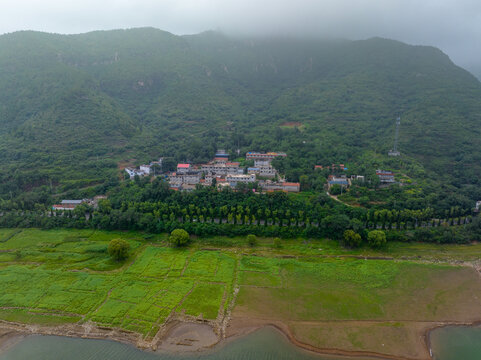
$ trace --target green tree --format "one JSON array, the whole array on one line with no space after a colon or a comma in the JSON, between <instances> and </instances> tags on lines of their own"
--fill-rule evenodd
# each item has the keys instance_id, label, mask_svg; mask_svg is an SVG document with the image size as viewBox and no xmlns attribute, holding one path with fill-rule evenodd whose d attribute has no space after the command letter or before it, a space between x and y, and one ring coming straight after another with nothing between
<instances>
[{"instance_id":1,"label":"green tree","mask_svg":"<svg viewBox=\"0 0 481 360\"><path fill-rule=\"evenodd\" d=\"M188 232L182 229L176 229L171 232L171 233L169 237L169 241L171 245L179 247L187 244L189 240L189 236Z\"/></svg>"},{"instance_id":2,"label":"green tree","mask_svg":"<svg viewBox=\"0 0 481 360\"><path fill-rule=\"evenodd\" d=\"M384 231L380 230L373 230L368 233L368 243L371 248L379 248L383 247L386 243L386 236Z\"/></svg>"},{"instance_id":3,"label":"green tree","mask_svg":"<svg viewBox=\"0 0 481 360\"><path fill-rule=\"evenodd\" d=\"M346 230L344 233L344 241L345 245L346 245L353 248L358 247L361 245L362 239L360 235L352 230Z\"/></svg>"},{"instance_id":4,"label":"green tree","mask_svg":"<svg viewBox=\"0 0 481 360\"><path fill-rule=\"evenodd\" d=\"M109 242L108 249L108 254L116 260L116 261L120 261L126 259L128 256L128 252L130 248L130 244L126 241L122 239L114 239Z\"/></svg>"}]
</instances>

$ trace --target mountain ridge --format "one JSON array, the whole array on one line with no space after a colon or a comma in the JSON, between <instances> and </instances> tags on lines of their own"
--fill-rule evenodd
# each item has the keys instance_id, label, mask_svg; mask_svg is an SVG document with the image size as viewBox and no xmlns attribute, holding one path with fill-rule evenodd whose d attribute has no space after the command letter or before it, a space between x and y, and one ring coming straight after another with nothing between
<instances>
[{"instance_id":1,"label":"mountain ridge","mask_svg":"<svg viewBox=\"0 0 481 360\"><path fill-rule=\"evenodd\" d=\"M178 161L206 161L219 146L234 150L289 150L296 156L301 156L297 171L294 165L288 177L297 181L302 170L322 161L356 161L360 154L372 151L384 153L392 146L395 116L402 115L400 147L404 155L422 165L433 179L448 174L449 179L442 182L463 190L469 198L479 176L480 148L481 84L472 74L454 64L447 55L433 47L408 45L398 41L380 38L361 40L238 39L216 32L179 36L152 27L127 30L98 31L77 35L64 35L29 32L14 33L0 36L0 121L0 148L5 154L0 164L9 171L0 177L0 194L20 194L25 185L23 180L12 186L12 171L25 180L34 177L37 184L58 183L59 189L80 187L87 183L102 183L117 176L117 164L126 161L136 163L162 156ZM307 131L280 130L278 126L288 122L303 123ZM310 150L302 147L302 140L313 145Z\"/></svg>"}]
</instances>

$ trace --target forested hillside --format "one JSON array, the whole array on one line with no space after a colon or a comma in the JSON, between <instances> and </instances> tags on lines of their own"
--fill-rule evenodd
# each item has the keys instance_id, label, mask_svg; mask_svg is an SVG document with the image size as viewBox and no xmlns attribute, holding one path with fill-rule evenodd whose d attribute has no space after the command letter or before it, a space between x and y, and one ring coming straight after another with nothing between
<instances>
[{"instance_id":1,"label":"forested hillside","mask_svg":"<svg viewBox=\"0 0 481 360\"><path fill-rule=\"evenodd\" d=\"M467 207L481 196L481 84L474 76L453 64L445 54L433 47L411 46L395 41L377 38L361 41L334 41L279 39L234 39L213 31L191 36L177 36L155 29L141 29L95 32L78 35L59 35L31 32L19 32L0 36L0 148L1 154L0 195L1 199L18 199L20 207L75 189L99 192L119 181L119 166L130 164L135 165L164 156L168 167L179 161L201 162L211 158L216 148L225 148L232 152L276 150L288 152L288 159L278 166L295 182L304 174L311 176L315 164L345 163L359 173L368 172L377 167L396 168L421 185L418 196L428 203L439 202ZM399 114L402 118L400 133L401 159L389 159L386 154L393 144L395 119Z\"/></svg>"}]
</instances>

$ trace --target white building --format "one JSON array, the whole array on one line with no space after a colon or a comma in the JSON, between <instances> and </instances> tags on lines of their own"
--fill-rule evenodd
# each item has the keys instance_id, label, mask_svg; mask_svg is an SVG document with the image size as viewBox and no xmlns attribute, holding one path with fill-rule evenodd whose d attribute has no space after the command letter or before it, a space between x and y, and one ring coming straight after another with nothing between
<instances>
[{"instance_id":1,"label":"white building","mask_svg":"<svg viewBox=\"0 0 481 360\"><path fill-rule=\"evenodd\" d=\"M255 159L254 163L254 167L258 168L263 167L269 167L271 162L271 160L267 159Z\"/></svg>"},{"instance_id":2,"label":"white building","mask_svg":"<svg viewBox=\"0 0 481 360\"><path fill-rule=\"evenodd\" d=\"M239 168L240 163L236 162L221 162L213 161L215 162L210 162L206 164L201 164L201 171L207 174L227 175L228 174L238 174L242 172L242 169Z\"/></svg>"},{"instance_id":3,"label":"white building","mask_svg":"<svg viewBox=\"0 0 481 360\"><path fill-rule=\"evenodd\" d=\"M151 165L140 165L139 169L141 173L146 174L144 175L149 175L151 172Z\"/></svg>"},{"instance_id":4,"label":"white building","mask_svg":"<svg viewBox=\"0 0 481 360\"><path fill-rule=\"evenodd\" d=\"M240 174L236 175L227 175L226 178L226 182L230 184L231 187L235 187L238 183L251 183L255 182L256 178L255 174L251 174L243 175Z\"/></svg>"},{"instance_id":5,"label":"white building","mask_svg":"<svg viewBox=\"0 0 481 360\"><path fill-rule=\"evenodd\" d=\"M130 168L126 168L124 169L129 175L130 179L133 179L136 175L141 176L145 175L145 173L139 170Z\"/></svg>"}]
</instances>

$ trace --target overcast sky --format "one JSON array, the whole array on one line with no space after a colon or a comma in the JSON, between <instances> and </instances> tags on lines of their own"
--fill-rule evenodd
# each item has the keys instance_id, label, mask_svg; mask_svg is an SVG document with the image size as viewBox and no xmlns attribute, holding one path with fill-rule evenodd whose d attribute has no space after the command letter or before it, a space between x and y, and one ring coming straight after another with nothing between
<instances>
[{"instance_id":1,"label":"overcast sky","mask_svg":"<svg viewBox=\"0 0 481 360\"><path fill-rule=\"evenodd\" d=\"M475 64L481 68L481 0L74 0L0 0L0 34L20 30L35 30L60 33L78 33L101 29L110 29L152 26L177 34L191 34L213 29L221 30L227 33L250 35L292 35L362 39L378 36L400 40L412 44L423 44L437 46L449 55L459 65L471 67Z\"/></svg>"}]
</instances>

